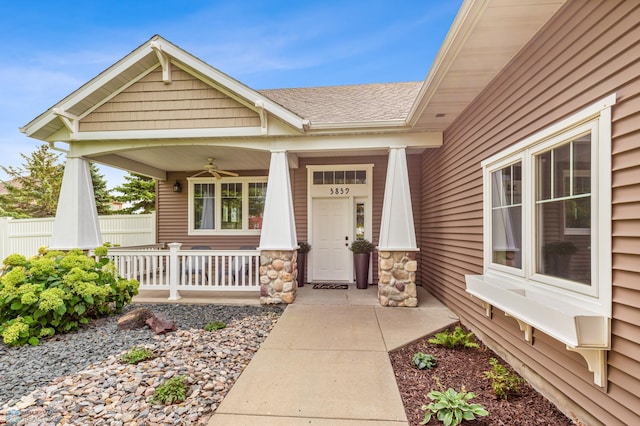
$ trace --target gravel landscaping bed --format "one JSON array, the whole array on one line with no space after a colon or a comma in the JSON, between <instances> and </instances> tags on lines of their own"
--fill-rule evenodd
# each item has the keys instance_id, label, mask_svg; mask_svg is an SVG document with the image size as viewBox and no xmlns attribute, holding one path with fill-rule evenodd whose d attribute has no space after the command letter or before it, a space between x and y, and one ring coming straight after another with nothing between
<instances>
[{"instance_id":1,"label":"gravel landscaping bed","mask_svg":"<svg viewBox=\"0 0 640 426\"><path fill-rule=\"evenodd\" d=\"M185 424L205 424L273 327L282 312L282 308L267 306L242 306L165 304L144 306L175 321L178 331L155 336L148 328L131 331L118 330L117 324L118 316L99 319L77 332L41 341L40 345L11 348L0 344L0 423L39 425L62 424L122 425ZM167 406L151 404L148 400L157 386L174 375L187 375L189 387L187 398L183 403ZM125 364L117 356L134 346L151 348L156 358L135 365ZM202 329L211 321L220 321L228 324L226 328L211 333ZM125 308L126 312L143 305L131 305Z\"/></svg>"}]
</instances>

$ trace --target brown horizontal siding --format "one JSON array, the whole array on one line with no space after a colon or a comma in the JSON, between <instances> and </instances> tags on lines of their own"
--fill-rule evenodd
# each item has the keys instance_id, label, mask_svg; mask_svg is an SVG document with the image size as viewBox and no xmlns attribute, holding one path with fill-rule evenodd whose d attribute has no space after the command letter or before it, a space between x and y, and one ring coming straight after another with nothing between
<instances>
[{"instance_id":1,"label":"brown horizontal siding","mask_svg":"<svg viewBox=\"0 0 640 426\"><path fill-rule=\"evenodd\" d=\"M160 129L220 128L235 127L256 127L261 125L258 114L240 103L185 72L173 67L171 83L165 84L162 80L162 72L160 68L151 72L81 120L80 131L153 130Z\"/></svg>"},{"instance_id":2,"label":"brown horizontal siding","mask_svg":"<svg viewBox=\"0 0 640 426\"><path fill-rule=\"evenodd\" d=\"M213 235L203 236L188 235L188 192L187 177L192 174L178 173L168 173L167 181L160 181L158 187L158 196L157 200L159 207L157 211L158 231L158 243L181 242L186 249L196 245L207 245L217 250L236 250L243 246L258 246L260 235ZM269 171L261 170L239 172L241 176L267 176ZM184 190L180 193L174 193L171 188L176 180L180 180Z\"/></svg>"},{"instance_id":3,"label":"brown horizontal siding","mask_svg":"<svg viewBox=\"0 0 640 426\"><path fill-rule=\"evenodd\" d=\"M181 242L186 248L195 245L209 245L216 249L236 249L244 245L258 245L260 236L188 236L188 192L186 183L187 173L169 173L166 181L159 183L158 196L158 243ZM298 241L308 241L307 165L354 164L374 164L373 175L372 226L373 230L372 241L378 244L388 158L384 156L300 158L299 168L290 170L296 230ZM421 230L420 221L421 193L413 188L420 188L421 174L421 155L409 155L407 159L410 184L412 188L412 200L417 241L421 240L419 232ZM269 171L242 171L240 175L251 176L267 176ZM183 181L183 192L175 194L172 190L172 186L176 179ZM373 283L377 283L377 257L373 255Z\"/></svg>"},{"instance_id":4,"label":"brown horizontal siding","mask_svg":"<svg viewBox=\"0 0 640 426\"><path fill-rule=\"evenodd\" d=\"M584 2L575 0L567 2L551 21L517 56L445 133L443 147L423 153L422 182L422 225L420 257L426 274L421 275L422 283L498 349L540 376L550 389L558 389L564 396L560 397L576 407L586 407L592 417L586 420L611 424L640 424L640 417L634 408L640 406L638 383L640 368L639 354L640 304L640 200L640 46L640 6L637 2L611 1ZM482 274L482 172L480 162L526 137L615 92L618 100L613 109L612 137L613 297L612 344L607 392L597 388L582 356L565 349L559 342L536 331L533 345L524 342L516 322L499 313L490 319L485 316L481 303L465 293L464 274Z\"/></svg>"}]
</instances>

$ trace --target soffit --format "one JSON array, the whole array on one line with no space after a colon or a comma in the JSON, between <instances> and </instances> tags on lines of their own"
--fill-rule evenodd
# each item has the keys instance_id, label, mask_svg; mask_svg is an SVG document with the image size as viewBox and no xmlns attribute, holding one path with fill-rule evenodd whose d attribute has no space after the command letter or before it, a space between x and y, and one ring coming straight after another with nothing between
<instances>
[{"instance_id":1,"label":"soffit","mask_svg":"<svg viewBox=\"0 0 640 426\"><path fill-rule=\"evenodd\" d=\"M409 115L408 121L416 131L444 131L497 75L563 4L565 0L471 0L464 2L440 50L416 100Z\"/></svg>"}]
</instances>

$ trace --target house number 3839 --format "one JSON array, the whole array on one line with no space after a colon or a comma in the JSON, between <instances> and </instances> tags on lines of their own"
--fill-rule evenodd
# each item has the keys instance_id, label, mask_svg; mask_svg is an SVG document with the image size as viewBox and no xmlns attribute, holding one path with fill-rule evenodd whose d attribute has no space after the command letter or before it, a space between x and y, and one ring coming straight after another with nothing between
<instances>
[{"instance_id":1,"label":"house number 3839","mask_svg":"<svg viewBox=\"0 0 640 426\"><path fill-rule=\"evenodd\" d=\"M330 195L345 195L349 194L349 188L339 188L335 187L337 188L329 188L330 192Z\"/></svg>"}]
</instances>

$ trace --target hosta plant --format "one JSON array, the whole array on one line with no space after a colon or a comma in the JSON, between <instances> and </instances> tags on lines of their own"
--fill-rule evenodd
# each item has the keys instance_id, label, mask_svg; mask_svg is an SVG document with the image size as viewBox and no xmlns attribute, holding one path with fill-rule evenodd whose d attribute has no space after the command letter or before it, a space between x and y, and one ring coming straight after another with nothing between
<instances>
[{"instance_id":1,"label":"hosta plant","mask_svg":"<svg viewBox=\"0 0 640 426\"><path fill-rule=\"evenodd\" d=\"M491 370L483 372L484 377L492 380L492 388L498 398L507 399L510 395L514 395L518 394L520 384L524 381L517 374L511 373L501 364L500 364L496 358L491 358L489 362L493 368Z\"/></svg>"},{"instance_id":2,"label":"hosta plant","mask_svg":"<svg viewBox=\"0 0 640 426\"><path fill-rule=\"evenodd\" d=\"M435 334L435 336L427 340L429 343L441 345L450 348L462 347L471 348L478 348L479 344L475 342L473 336L475 335L471 332L467 333L460 326L456 326L453 332L447 330L443 332Z\"/></svg>"},{"instance_id":3,"label":"hosta plant","mask_svg":"<svg viewBox=\"0 0 640 426\"><path fill-rule=\"evenodd\" d=\"M431 369L435 367L437 363L435 356L431 354L425 354L421 352L418 352L414 354L412 359L415 366L419 369Z\"/></svg>"},{"instance_id":4,"label":"hosta plant","mask_svg":"<svg viewBox=\"0 0 640 426\"><path fill-rule=\"evenodd\" d=\"M438 391L434 390L428 393L428 397L433 401L427 405L423 405L422 410L426 411L425 416L421 424L427 424L433 415L446 426L455 426L459 424L464 420L475 420L476 416L489 416L488 411L480 404L468 402L476 395L472 392L466 392L463 386L460 392L456 392L453 388L449 388L445 391Z\"/></svg>"},{"instance_id":5,"label":"hosta plant","mask_svg":"<svg viewBox=\"0 0 640 426\"><path fill-rule=\"evenodd\" d=\"M75 249L66 253L59 251L51 251L41 248L39 254L28 259L21 255L13 254L4 259L0 275L0 334L5 344L13 346L27 344L37 345L41 338L76 330L92 318L121 312L124 305L130 303L132 297L137 294L139 283L135 280L126 280L119 277L113 262L106 257L107 247L100 247L95 250L96 257L88 257L83 251Z\"/></svg>"},{"instance_id":6,"label":"hosta plant","mask_svg":"<svg viewBox=\"0 0 640 426\"><path fill-rule=\"evenodd\" d=\"M151 403L169 405L178 402L183 402L186 398L186 394L188 389L187 378L186 376L175 376L163 382L158 388L156 388L150 400Z\"/></svg>"}]
</instances>

